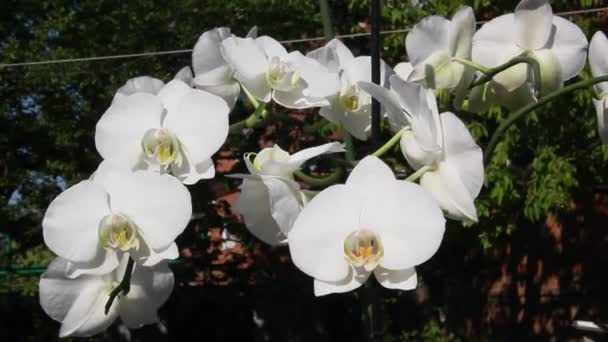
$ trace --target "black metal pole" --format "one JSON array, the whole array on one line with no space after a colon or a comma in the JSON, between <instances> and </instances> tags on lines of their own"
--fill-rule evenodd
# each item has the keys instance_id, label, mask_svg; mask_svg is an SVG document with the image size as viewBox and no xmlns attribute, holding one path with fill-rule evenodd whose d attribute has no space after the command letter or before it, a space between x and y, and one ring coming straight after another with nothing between
<instances>
[{"instance_id":1,"label":"black metal pole","mask_svg":"<svg viewBox=\"0 0 608 342\"><path fill-rule=\"evenodd\" d=\"M372 71L371 78L373 83L380 84L380 51L381 47L380 28L381 6L381 0L372 0L371 7L371 51ZM380 140L380 104L376 99L372 99L372 119L371 123L372 133L372 143L375 145L379 144Z\"/></svg>"},{"instance_id":2,"label":"black metal pole","mask_svg":"<svg viewBox=\"0 0 608 342\"><path fill-rule=\"evenodd\" d=\"M334 37L334 33L330 9L328 4L328 0L319 0L320 6L320 11L322 19L323 27L324 34L326 41L330 41Z\"/></svg>"}]
</instances>

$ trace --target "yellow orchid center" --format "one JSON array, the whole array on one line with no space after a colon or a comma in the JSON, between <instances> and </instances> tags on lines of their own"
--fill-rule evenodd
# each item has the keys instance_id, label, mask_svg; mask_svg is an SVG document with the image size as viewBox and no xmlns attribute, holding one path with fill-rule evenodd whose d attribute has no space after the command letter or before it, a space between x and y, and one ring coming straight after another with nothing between
<instances>
[{"instance_id":1,"label":"yellow orchid center","mask_svg":"<svg viewBox=\"0 0 608 342\"><path fill-rule=\"evenodd\" d=\"M363 267L370 272L372 270L378 265L384 254L383 246L379 236L375 232L365 229L360 229L349 234L343 242L345 256L348 262L355 267Z\"/></svg>"},{"instance_id":2,"label":"yellow orchid center","mask_svg":"<svg viewBox=\"0 0 608 342\"><path fill-rule=\"evenodd\" d=\"M347 111L351 112L359 109L361 104L360 105L359 92L357 85L353 85L344 88L340 91L338 99L339 104Z\"/></svg>"},{"instance_id":3,"label":"yellow orchid center","mask_svg":"<svg viewBox=\"0 0 608 342\"><path fill-rule=\"evenodd\" d=\"M107 249L118 249L122 251L127 251L133 248L137 249L139 246L139 240L136 225L127 217L121 214L105 216L100 225L99 234L99 239L102 246Z\"/></svg>"},{"instance_id":4,"label":"yellow orchid center","mask_svg":"<svg viewBox=\"0 0 608 342\"><path fill-rule=\"evenodd\" d=\"M279 57L275 56L271 58L265 77L268 84L272 89L283 91L287 91L291 90L296 87L298 83L301 78L301 72L292 70L290 66L286 62L282 61Z\"/></svg>"},{"instance_id":5,"label":"yellow orchid center","mask_svg":"<svg viewBox=\"0 0 608 342\"><path fill-rule=\"evenodd\" d=\"M143 151L147 161L150 162L162 165L167 165L179 159L181 155L180 150L180 145L177 137L168 130L164 128L159 129L149 129L144 135L141 142Z\"/></svg>"}]
</instances>

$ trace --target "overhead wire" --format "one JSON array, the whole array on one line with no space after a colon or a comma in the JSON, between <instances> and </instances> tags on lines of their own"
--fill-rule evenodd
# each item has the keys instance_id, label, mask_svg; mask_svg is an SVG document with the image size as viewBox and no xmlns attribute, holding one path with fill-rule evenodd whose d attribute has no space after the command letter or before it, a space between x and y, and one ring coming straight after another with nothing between
<instances>
[{"instance_id":1,"label":"overhead wire","mask_svg":"<svg viewBox=\"0 0 608 342\"><path fill-rule=\"evenodd\" d=\"M7 68L54 64L82 62L132 58L152 56L192 53L193 49L178 49L174 50L121 54L104 56L97 56L78 58L74 58L34 61L26 62L8 63L0 64L0 68ZM564 16L569 16L596 13L608 11L608 7L603 7L599 8L586 9L567 11L555 13L555 15ZM325 36L316 37L281 40L280 43L285 44L325 41ZM364 32L360 33L354 33L350 34L336 35L335 38L348 39L370 36L370 32ZM403 29L386 30L379 33L385 35L410 32L411 28L405 28ZM490 20L476 21L476 25L482 25Z\"/></svg>"}]
</instances>

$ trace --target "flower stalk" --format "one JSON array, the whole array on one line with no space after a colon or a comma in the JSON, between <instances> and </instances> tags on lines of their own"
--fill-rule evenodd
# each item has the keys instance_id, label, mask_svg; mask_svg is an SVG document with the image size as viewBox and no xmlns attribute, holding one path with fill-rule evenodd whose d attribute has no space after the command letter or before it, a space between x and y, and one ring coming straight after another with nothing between
<instances>
[{"instance_id":1,"label":"flower stalk","mask_svg":"<svg viewBox=\"0 0 608 342\"><path fill-rule=\"evenodd\" d=\"M377 150L373 153L374 156L379 157L380 157L390 150L397 142L399 142L403 133L407 127L405 127L395 134L393 137Z\"/></svg>"},{"instance_id":2,"label":"flower stalk","mask_svg":"<svg viewBox=\"0 0 608 342\"><path fill-rule=\"evenodd\" d=\"M425 165L409 176L404 180L410 182L414 182L418 179L425 173L428 171L431 171L435 168L431 167L433 166Z\"/></svg>"},{"instance_id":3,"label":"flower stalk","mask_svg":"<svg viewBox=\"0 0 608 342\"><path fill-rule=\"evenodd\" d=\"M299 180L315 188L324 188L334 184L341 180L344 174L344 167L339 167L333 171L330 175L323 177L314 177L307 174L299 170L295 171L294 174Z\"/></svg>"},{"instance_id":4,"label":"flower stalk","mask_svg":"<svg viewBox=\"0 0 608 342\"><path fill-rule=\"evenodd\" d=\"M110 292L108 300L105 306L105 314L107 315L115 299L122 293L122 295L127 295L130 290L131 277L133 272L134 265L134 261L130 256L126 268L125 273L122 280L117 287Z\"/></svg>"},{"instance_id":5,"label":"flower stalk","mask_svg":"<svg viewBox=\"0 0 608 342\"><path fill-rule=\"evenodd\" d=\"M541 76L540 69L540 65L537 60L531 57L523 55L520 55L501 65L491 69L482 68L486 70L476 69L480 71L485 74L471 84L470 89L471 89L486 83L492 80L494 76L512 67L521 63L525 63L529 65L532 69L534 77L535 83L535 92L537 95L540 85ZM471 65L468 62L467 65Z\"/></svg>"},{"instance_id":6,"label":"flower stalk","mask_svg":"<svg viewBox=\"0 0 608 342\"><path fill-rule=\"evenodd\" d=\"M514 112L501 123L492 136L484 152L484 164L487 165L500 138L506 131L510 127L527 114L561 96L577 90L584 89L596 85L596 84L608 81L608 76L602 76L591 79L577 82L546 95L537 102L529 104L519 110Z\"/></svg>"}]
</instances>

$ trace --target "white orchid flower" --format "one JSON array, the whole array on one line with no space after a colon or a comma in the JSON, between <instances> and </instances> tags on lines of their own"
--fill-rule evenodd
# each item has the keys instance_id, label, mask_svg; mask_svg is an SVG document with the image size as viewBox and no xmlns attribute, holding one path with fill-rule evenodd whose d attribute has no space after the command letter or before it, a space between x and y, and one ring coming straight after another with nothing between
<instances>
[{"instance_id":1,"label":"white orchid flower","mask_svg":"<svg viewBox=\"0 0 608 342\"><path fill-rule=\"evenodd\" d=\"M289 236L289 246L293 262L302 271L315 279L314 283L315 295L347 292L358 288L373 273L380 284L387 288L406 290L414 289L417 283L415 267L429 259L437 250L444 234L445 220L434 199L418 185L410 182L397 181L389 167L376 157L368 156L359 162L344 185L333 185L315 196L302 211L296 220Z\"/></svg>"},{"instance_id":2,"label":"white orchid flower","mask_svg":"<svg viewBox=\"0 0 608 342\"><path fill-rule=\"evenodd\" d=\"M128 80L123 86L118 89L114 97L113 102L118 98L131 95L137 93L146 93L150 94L157 95L160 91L165 85L165 84L162 80L148 76L140 76Z\"/></svg>"},{"instance_id":3,"label":"white orchid flower","mask_svg":"<svg viewBox=\"0 0 608 342\"><path fill-rule=\"evenodd\" d=\"M467 6L460 9L451 20L438 16L428 16L415 25L406 37L405 42L407 53L413 68L408 80L414 82L418 82L432 89L454 89L462 83L463 79L470 82L470 78L464 77L465 71L469 68L457 60L471 60L472 39L475 32L475 18L472 8Z\"/></svg>"},{"instance_id":4,"label":"white orchid flower","mask_svg":"<svg viewBox=\"0 0 608 342\"><path fill-rule=\"evenodd\" d=\"M328 98L329 105L321 108L319 114L331 122L339 124L347 131L359 140L367 140L371 132L371 107L372 99L367 93L360 91L357 85L359 81L371 82L371 58L367 56L354 57L350 50L339 40L333 39L323 47L310 52L307 56L317 60L340 79L340 84ZM381 60L380 71L381 86L388 86L388 77L392 74L392 70Z\"/></svg>"},{"instance_id":5,"label":"white orchid flower","mask_svg":"<svg viewBox=\"0 0 608 342\"><path fill-rule=\"evenodd\" d=\"M466 126L453 113L447 112L439 115L435 97L432 90L425 90L421 85L404 81L397 76L390 78L391 91L370 83L362 83L361 87L375 97L387 108L389 121L395 131L404 129L400 142L402 151L412 168L418 170L424 167L428 170L421 177L420 183L423 188L431 193L437 201L447 217L452 219L477 221L477 214L474 202L482 187L484 176L483 157L481 148L477 146Z\"/></svg>"},{"instance_id":6,"label":"white orchid flower","mask_svg":"<svg viewBox=\"0 0 608 342\"><path fill-rule=\"evenodd\" d=\"M194 85L194 76L192 72L192 69L188 66L186 66L181 69L175 74L174 79L180 80L181 81L188 85L189 87L193 87Z\"/></svg>"},{"instance_id":7,"label":"white orchid flower","mask_svg":"<svg viewBox=\"0 0 608 342\"><path fill-rule=\"evenodd\" d=\"M42 223L44 240L47 246L57 255L73 263L76 267L70 277L75 277L81 274L103 274L117 267L119 258L122 254L129 253L137 263L146 266L153 265L163 259L174 259L179 256L174 240L186 227L190 219L192 210L190 193L176 178L146 170L134 172L103 162L90 180L85 180L69 188L52 201L45 214Z\"/></svg>"},{"instance_id":8,"label":"white orchid flower","mask_svg":"<svg viewBox=\"0 0 608 342\"><path fill-rule=\"evenodd\" d=\"M515 111L525 106L538 100L530 83L526 83L512 91L507 91L501 85L494 81L490 81L482 85L472 88L469 94L468 110L475 113L485 113L492 105L499 105L504 107L511 111Z\"/></svg>"},{"instance_id":9,"label":"white orchid flower","mask_svg":"<svg viewBox=\"0 0 608 342\"><path fill-rule=\"evenodd\" d=\"M588 42L584 34L579 27L567 20L558 16L554 16L550 4L545 0L522 0L518 5L513 14L506 14L498 17L485 24L475 35L473 41L473 60L486 67L491 68L504 64L514 57L524 54L537 60L540 66L541 77L540 84L541 93L546 93L560 88L565 81L578 75L585 65L586 53ZM531 73L527 64L521 63L500 73L493 78L508 93L522 86L526 81L539 82L528 78Z\"/></svg>"},{"instance_id":10,"label":"white orchid flower","mask_svg":"<svg viewBox=\"0 0 608 342\"><path fill-rule=\"evenodd\" d=\"M592 38L589 49L589 62L593 76L596 77L604 76L608 75L608 40L602 31L597 31ZM604 144L608 144L608 117L606 113L608 109L608 82L603 82L596 85L596 89L598 93L598 99L593 99L597 115L598 125L598 129L601 139Z\"/></svg>"},{"instance_id":11,"label":"white orchid flower","mask_svg":"<svg viewBox=\"0 0 608 342\"><path fill-rule=\"evenodd\" d=\"M61 322L59 337L88 337L104 331L119 317L128 328L138 328L144 325L158 322L157 311L169 297L174 285L174 277L166 262L161 263L152 267L141 267L135 264L131 278L130 291L126 296L121 295L116 298L106 316L105 306L109 298L109 294L122 279L125 271L128 258L124 258L119 267L104 274L98 275L84 275L74 279L65 276L73 266L66 260L60 257L53 260L41 277L39 285L39 293L40 303L43 309L52 319Z\"/></svg>"},{"instance_id":12,"label":"white orchid flower","mask_svg":"<svg viewBox=\"0 0 608 342\"><path fill-rule=\"evenodd\" d=\"M228 38L234 37L229 28L223 27L219 27L205 32L200 36L193 49L192 56L192 64L195 76L193 80L195 87L204 90L221 97L226 101L230 109L233 108L240 93L240 86L234 77L234 70L222 56L220 50L221 42ZM255 27L246 36L254 38L258 35Z\"/></svg>"},{"instance_id":13,"label":"white orchid flower","mask_svg":"<svg viewBox=\"0 0 608 342\"><path fill-rule=\"evenodd\" d=\"M229 109L225 101L219 97L204 91L188 87L184 82L175 79L167 84L155 95L144 92L138 92L131 95L116 97L110 107L102 116L96 126L95 141L97 149L104 159L135 169L149 168L162 171L169 170L185 184L192 184L201 179L213 178L215 170L211 157L223 144L228 134L228 115Z\"/></svg>"},{"instance_id":14,"label":"white orchid flower","mask_svg":"<svg viewBox=\"0 0 608 342\"><path fill-rule=\"evenodd\" d=\"M259 154L251 153L245 154L245 162L250 174L234 174L229 177L242 178L241 192L235 204L235 210L243 216L246 226L252 234L269 245L281 245L286 244L289 233L297 216L308 201L307 193L301 189L298 183L294 181L293 173L301 167L307 160L323 154L341 152L345 151L341 144L335 142L303 150L291 155L276 145L271 148L265 148ZM255 156L252 163L251 156Z\"/></svg>"},{"instance_id":15,"label":"white orchid flower","mask_svg":"<svg viewBox=\"0 0 608 342\"><path fill-rule=\"evenodd\" d=\"M413 73L414 69L411 63L407 62L402 62L397 64L394 68L394 70L395 74L405 81L407 81L412 73Z\"/></svg>"},{"instance_id":16,"label":"white orchid flower","mask_svg":"<svg viewBox=\"0 0 608 342\"><path fill-rule=\"evenodd\" d=\"M268 103L272 100L287 108L307 108L328 105L326 98L338 87L339 79L326 68L313 59L306 57L297 51L289 53L280 43L268 36L263 36L256 39L231 37L222 41L221 46L222 55L236 71L235 77L253 96L264 103Z\"/></svg>"}]
</instances>

